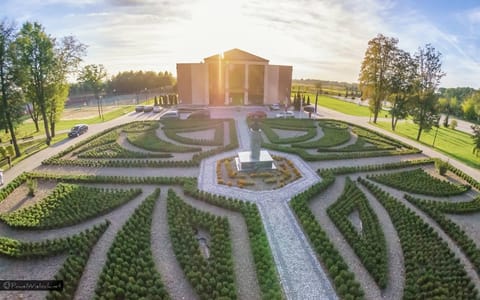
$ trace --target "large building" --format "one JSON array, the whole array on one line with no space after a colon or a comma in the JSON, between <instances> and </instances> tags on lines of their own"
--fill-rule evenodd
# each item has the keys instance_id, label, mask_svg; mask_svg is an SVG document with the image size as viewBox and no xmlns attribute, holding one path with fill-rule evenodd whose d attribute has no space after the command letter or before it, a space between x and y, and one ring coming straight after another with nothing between
<instances>
[{"instance_id":1,"label":"large building","mask_svg":"<svg viewBox=\"0 0 480 300\"><path fill-rule=\"evenodd\" d=\"M268 60L238 49L233 49L223 53L223 56L218 54L205 58L203 63L177 63L177 83L180 104L207 105L219 106L224 105L263 105L277 103L284 103L290 99L292 71L292 66L270 65Z\"/></svg>"}]
</instances>

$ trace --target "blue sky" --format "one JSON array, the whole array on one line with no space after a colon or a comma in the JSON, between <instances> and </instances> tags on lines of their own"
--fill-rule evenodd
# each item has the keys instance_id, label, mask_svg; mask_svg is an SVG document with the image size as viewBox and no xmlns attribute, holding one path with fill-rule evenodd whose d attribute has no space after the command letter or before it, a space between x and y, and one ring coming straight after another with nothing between
<instances>
[{"instance_id":1,"label":"blue sky","mask_svg":"<svg viewBox=\"0 0 480 300\"><path fill-rule=\"evenodd\" d=\"M398 38L400 47L412 53L429 42L442 53L443 69L447 74L440 85L447 87L463 86L480 87L480 1L410 0L311 0L235 0L74 0L2 0L0 4L1 17L16 21L19 26L26 20L37 21L44 25L48 33L55 37L73 35L89 46L85 63L104 63L110 75L125 70L139 70L170 71L175 74L176 62L199 62L205 57L234 48L239 48L270 60L272 64L293 64L294 78L313 78L353 82L357 82L360 66L368 41L379 33Z\"/></svg>"}]
</instances>

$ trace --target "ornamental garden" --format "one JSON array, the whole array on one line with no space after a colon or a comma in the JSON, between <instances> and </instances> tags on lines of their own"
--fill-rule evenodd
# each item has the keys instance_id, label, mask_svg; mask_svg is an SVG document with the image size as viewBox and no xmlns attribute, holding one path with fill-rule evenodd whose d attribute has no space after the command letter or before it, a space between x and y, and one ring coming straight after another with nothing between
<instances>
[{"instance_id":1,"label":"ornamental garden","mask_svg":"<svg viewBox=\"0 0 480 300\"><path fill-rule=\"evenodd\" d=\"M324 284L335 292L324 297L331 299L477 299L480 288L480 235L477 231L480 214L479 182L453 166L430 159L411 146L363 127L334 119L266 119L261 122L262 146L273 154L276 170L243 172L236 170L234 159L237 150L244 149L249 120L237 117L233 119L138 121L117 126L85 139L44 161L39 169L21 175L0 190L0 257L4 273L15 279L63 279L64 286L62 291L2 291L0 295L7 298L26 297L56 299L295 299L301 291L294 275L283 272L290 261L288 255L278 249L278 242L283 243L281 230L267 226L268 210L261 210L263 200L286 208L292 214L292 219L279 221L294 227L305 248L314 256L304 260L305 265L316 263L326 275ZM206 158L215 158L212 175L215 184L229 191L228 195L201 190L199 175ZM315 171L315 184L299 187L306 179L305 167ZM288 157L299 157L305 164L299 165ZM243 197L245 191L251 193L251 198ZM293 193L293 197L274 196Z\"/></svg>"}]
</instances>

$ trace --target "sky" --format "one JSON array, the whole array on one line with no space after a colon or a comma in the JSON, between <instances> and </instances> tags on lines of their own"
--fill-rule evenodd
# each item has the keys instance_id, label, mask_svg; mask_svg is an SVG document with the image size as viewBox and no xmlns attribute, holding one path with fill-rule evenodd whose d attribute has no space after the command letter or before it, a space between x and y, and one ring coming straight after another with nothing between
<instances>
[{"instance_id":1,"label":"sky","mask_svg":"<svg viewBox=\"0 0 480 300\"><path fill-rule=\"evenodd\" d=\"M480 1L473 0L290 0L73 0L0 0L0 18L15 21L18 27L25 21L36 21L42 24L48 34L57 38L72 35L89 47L83 64L103 64L111 76L121 71L138 70L169 71L176 75L176 63L200 62L206 57L234 48L238 48L270 60L271 64L293 65L293 79L307 78L351 82L357 82L361 63L369 40L379 33L399 39L399 47L413 54L419 48L429 43L442 53L443 70L448 74L440 81L443 87L469 86L480 89Z\"/></svg>"}]
</instances>

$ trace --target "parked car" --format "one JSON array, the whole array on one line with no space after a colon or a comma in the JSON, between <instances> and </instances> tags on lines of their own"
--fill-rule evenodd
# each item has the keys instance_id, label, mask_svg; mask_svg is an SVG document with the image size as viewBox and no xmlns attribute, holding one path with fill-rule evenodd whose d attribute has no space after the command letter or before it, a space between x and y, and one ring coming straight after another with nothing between
<instances>
[{"instance_id":1,"label":"parked car","mask_svg":"<svg viewBox=\"0 0 480 300\"><path fill-rule=\"evenodd\" d=\"M68 135L70 138L77 137L82 134L88 131L88 126L84 124L77 124L79 125L75 125L68 134Z\"/></svg>"},{"instance_id":2,"label":"parked car","mask_svg":"<svg viewBox=\"0 0 480 300\"><path fill-rule=\"evenodd\" d=\"M205 109L203 110L198 110L191 113L187 118L188 119L210 119L210 111Z\"/></svg>"},{"instance_id":3,"label":"parked car","mask_svg":"<svg viewBox=\"0 0 480 300\"><path fill-rule=\"evenodd\" d=\"M285 112L277 113L276 116L276 118L295 118L294 112L292 111L287 111Z\"/></svg>"},{"instance_id":4,"label":"parked car","mask_svg":"<svg viewBox=\"0 0 480 300\"><path fill-rule=\"evenodd\" d=\"M153 109L153 113L160 113L162 108L159 106L154 106Z\"/></svg>"},{"instance_id":5,"label":"parked car","mask_svg":"<svg viewBox=\"0 0 480 300\"><path fill-rule=\"evenodd\" d=\"M273 110L279 110L281 109L280 104L276 103L278 104L274 104L270 105L270 109Z\"/></svg>"},{"instance_id":6,"label":"parked car","mask_svg":"<svg viewBox=\"0 0 480 300\"><path fill-rule=\"evenodd\" d=\"M249 112L247 115L247 119L265 119L267 117L267 113L263 111L252 111L254 112Z\"/></svg>"},{"instance_id":7,"label":"parked car","mask_svg":"<svg viewBox=\"0 0 480 300\"><path fill-rule=\"evenodd\" d=\"M153 110L153 106L144 106L143 112L145 113L150 112L154 111Z\"/></svg>"},{"instance_id":8,"label":"parked car","mask_svg":"<svg viewBox=\"0 0 480 300\"><path fill-rule=\"evenodd\" d=\"M139 105L135 107L135 111L138 112L143 112L144 110L144 106L140 105Z\"/></svg>"},{"instance_id":9,"label":"parked car","mask_svg":"<svg viewBox=\"0 0 480 300\"><path fill-rule=\"evenodd\" d=\"M174 110L170 110L172 111L168 111L161 116L160 118L161 120L166 119L179 119L180 115L179 115L178 111Z\"/></svg>"}]
</instances>

